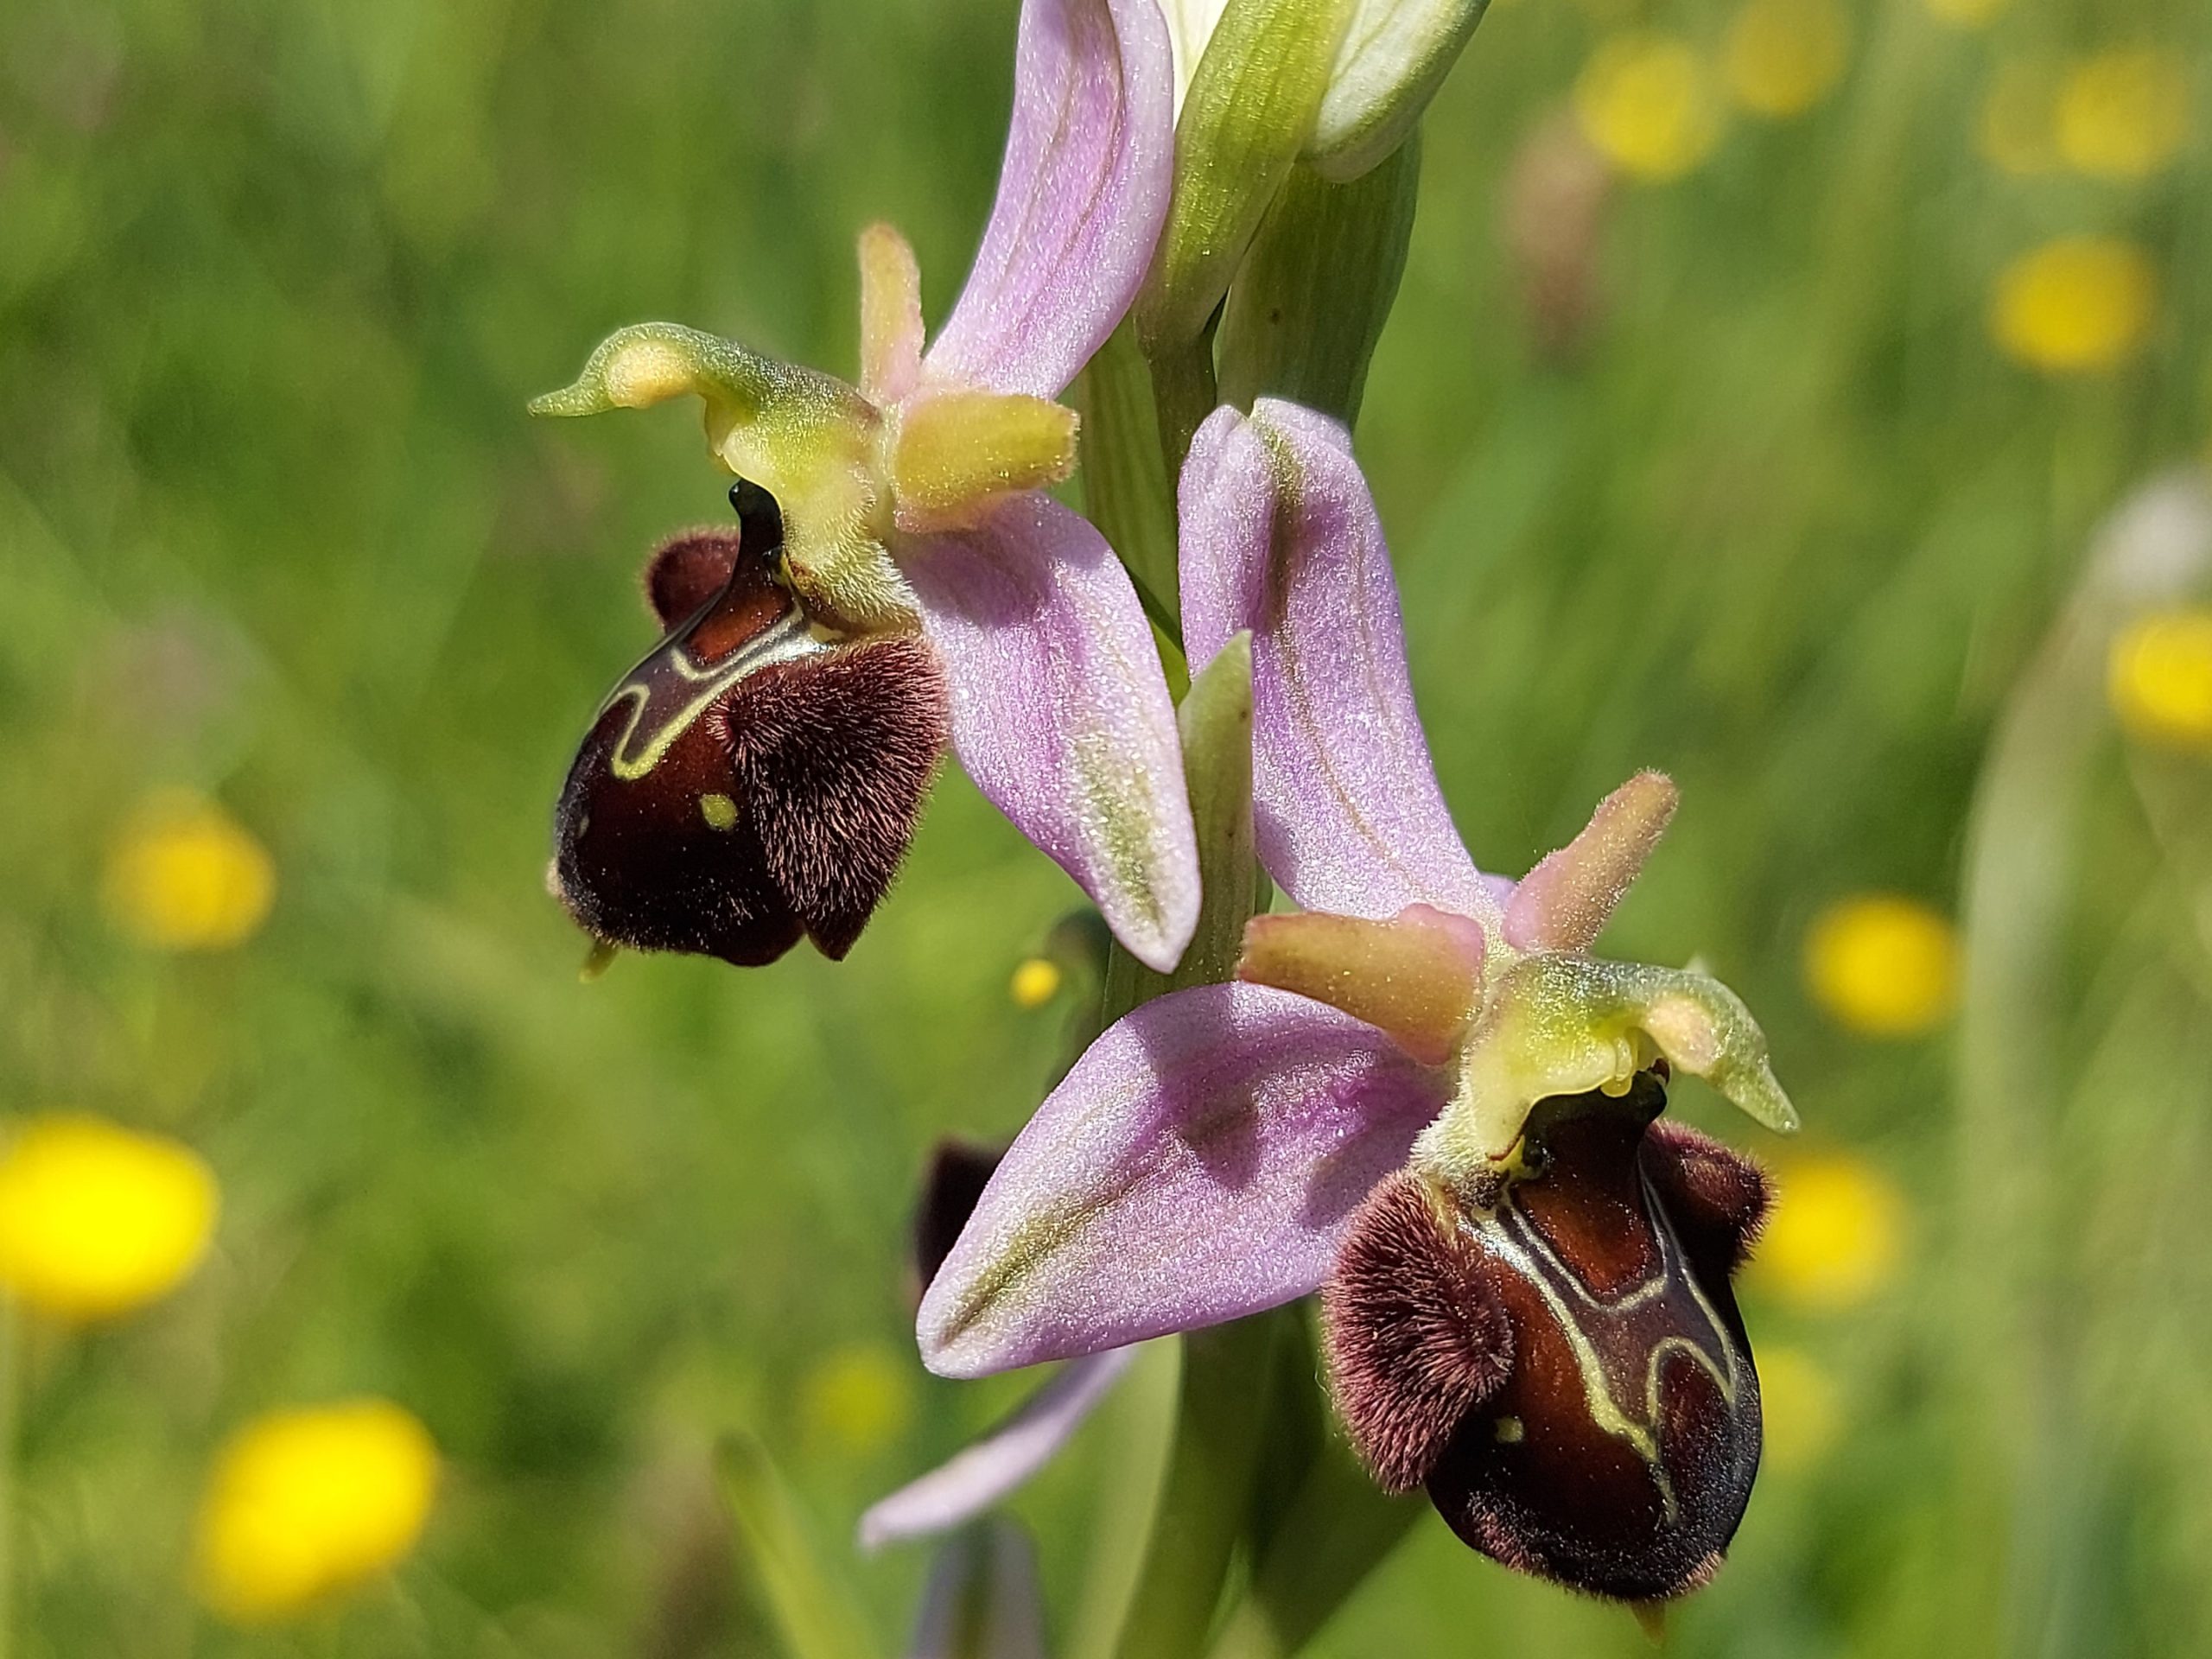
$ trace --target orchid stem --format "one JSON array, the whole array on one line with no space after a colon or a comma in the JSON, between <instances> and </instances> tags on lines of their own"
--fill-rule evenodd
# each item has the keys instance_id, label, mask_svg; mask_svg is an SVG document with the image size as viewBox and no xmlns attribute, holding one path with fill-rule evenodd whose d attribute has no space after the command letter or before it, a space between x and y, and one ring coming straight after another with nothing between
<instances>
[{"instance_id":1,"label":"orchid stem","mask_svg":"<svg viewBox=\"0 0 2212 1659\"><path fill-rule=\"evenodd\" d=\"M1401 1541L1422 1511L1417 1497L1386 1496L1338 1437L1332 1433L1322 1445L1254 1567L1249 1592L1227 1621L1210 1659L1287 1659L1311 1639Z\"/></svg>"},{"instance_id":2,"label":"orchid stem","mask_svg":"<svg viewBox=\"0 0 2212 1659\"><path fill-rule=\"evenodd\" d=\"M1181 645L1174 477L1166 468L1151 379L1131 324L1124 321L1095 354L1082 377L1078 396L1083 428L1083 480L1085 512L1128 569L1149 618L1167 639Z\"/></svg>"},{"instance_id":3,"label":"orchid stem","mask_svg":"<svg viewBox=\"0 0 2212 1659\"><path fill-rule=\"evenodd\" d=\"M1183 1370L1173 1455L1129 1613L1116 1651L1118 1659L1192 1659L1205 1652L1237 1542L1247 1522L1251 1489L1259 1468L1276 1367L1271 1361L1290 1313L1277 1311L1184 1336Z\"/></svg>"},{"instance_id":4,"label":"orchid stem","mask_svg":"<svg viewBox=\"0 0 2212 1659\"><path fill-rule=\"evenodd\" d=\"M1213 355L1214 321L1210 321L1205 331L1192 341L1154 345L1146 352L1153 380L1161 448L1169 479L1179 480L1196 431L1219 403Z\"/></svg>"}]
</instances>

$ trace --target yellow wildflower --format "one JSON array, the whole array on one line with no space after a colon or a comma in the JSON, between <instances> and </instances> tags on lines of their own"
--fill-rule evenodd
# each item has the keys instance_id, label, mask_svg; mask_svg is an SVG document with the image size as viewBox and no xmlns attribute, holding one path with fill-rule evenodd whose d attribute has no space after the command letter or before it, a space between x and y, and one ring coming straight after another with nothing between
<instances>
[{"instance_id":1,"label":"yellow wildflower","mask_svg":"<svg viewBox=\"0 0 2212 1659\"><path fill-rule=\"evenodd\" d=\"M1620 171L1647 181L1669 181L1686 175L1707 158L1719 141L1722 118L1707 64L1686 41L1656 32L1618 35L1602 43L1586 66L1573 87L1573 104L1588 140Z\"/></svg>"},{"instance_id":2,"label":"yellow wildflower","mask_svg":"<svg viewBox=\"0 0 2212 1659\"><path fill-rule=\"evenodd\" d=\"M1014 972L1009 985L1009 995L1017 1006L1025 1009L1035 1009L1046 1004L1058 994L1063 981L1062 969L1048 957L1033 957L1022 961Z\"/></svg>"},{"instance_id":3,"label":"yellow wildflower","mask_svg":"<svg viewBox=\"0 0 2212 1659\"><path fill-rule=\"evenodd\" d=\"M2148 334L2156 305L2158 278L2148 257L2135 245L2113 238L2083 236L2058 238L2020 257L2000 275L1993 303L1990 327L1999 346L2024 365L2052 373L2085 372L2113 368L2137 353Z\"/></svg>"},{"instance_id":4,"label":"yellow wildflower","mask_svg":"<svg viewBox=\"0 0 2212 1659\"><path fill-rule=\"evenodd\" d=\"M2106 51L2081 60L2069 73L2056 102L2058 148L2069 165L2085 175L2120 180L2147 177L2171 162L2187 139L2190 121L2189 82L2183 64L2173 54L2145 49Z\"/></svg>"},{"instance_id":5,"label":"yellow wildflower","mask_svg":"<svg viewBox=\"0 0 2212 1659\"><path fill-rule=\"evenodd\" d=\"M124 1314L165 1294L185 1279L205 1255L219 1207L216 1183L206 1164L188 1147L168 1139L137 1134L88 1115L55 1114L33 1118L20 1129L0 1158L0 1287L40 1313L74 1322Z\"/></svg>"},{"instance_id":6,"label":"yellow wildflower","mask_svg":"<svg viewBox=\"0 0 2212 1659\"><path fill-rule=\"evenodd\" d=\"M1841 75L1847 57L1847 22L1838 0L1748 0L1730 25L1723 66L1728 87L1738 104L1761 116L1783 119L1804 113L1822 99Z\"/></svg>"},{"instance_id":7,"label":"yellow wildflower","mask_svg":"<svg viewBox=\"0 0 2212 1659\"><path fill-rule=\"evenodd\" d=\"M912 1418L914 1390L912 1365L879 1344L857 1344L835 1350L813 1366L803 1382L800 1395L802 1417L810 1439L827 1442L851 1456L866 1457L883 1448L901 1435Z\"/></svg>"},{"instance_id":8,"label":"yellow wildflower","mask_svg":"<svg viewBox=\"0 0 2212 1659\"><path fill-rule=\"evenodd\" d=\"M2010 3L2010 0L1925 0L1929 12L1941 21L1960 28L1975 29L1986 25Z\"/></svg>"},{"instance_id":9,"label":"yellow wildflower","mask_svg":"<svg viewBox=\"0 0 2212 1659\"><path fill-rule=\"evenodd\" d=\"M199 1511L196 1541L199 1591L210 1608L233 1624L266 1624L292 1617L368 1581L401 1560L413 1548L427 1520L437 1480L438 1456L427 1430L412 1414L385 1400L368 1399L270 1413L245 1426L219 1453Z\"/></svg>"},{"instance_id":10,"label":"yellow wildflower","mask_svg":"<svg viewBox=\"0 0 2212 1659\"><path fill-rule=\"evenodd\" d=\"M1817 1463L1834 1446L1844 1425L1841 1393L1831 1374L1802 1349L1786 1345L1764 1346L1758 1354L1765 1460L1770 1467L1785 1472L1802 1471Z\"/></svg>"},{"instance_id":11,"label":"yellow wildflower","mask_svg":"<svg viewBox=\"0 0 2212 1659\"><path fill-rule=\"evenodd\" d=\"M105 894L110 916L123 931L151 948L175 951L223 950L244 943L263 925L274 900L276 880L273 863L262 844L219 806L186 791L162 791L149 798L132 817L109 856Z\"/></svg>"},{"instance_id":12,"label":"yellow wildflower","mask_svg":"<svg viewBox=\"0 0 2212 1659\"><path fill-rule=\"evenodd\" d=\"M1817 917L1807 935L1803 963L1807 983L1814 1000L1836 1020L1856 1032L1876 1036L1905 1036L1926 1031L1944 1021L1955 1008L1961 969L1955 931L1944 917L1919 901L1892 894L1863 894L1836 902Z\"/></svg>"},{"instance_id":13,"label":"yellow wildflower","mask_svg":"<svg viewBox=\"0 0 2212 1659\"><path fill-rule=\"evenodd\" d=\"M2108 658L2107 690L2110 704L2125 728L2138 738L2181 747L2212 750L2212 607L2161 612L2140 618L2122 631L2113 642Z\"/></svg>"},{"instance_id":14,"label":"yellow wildflower","mask_svg":"<svg viewBox=\"0 0 2212 1659\"><path fill-rule=\"evenodd\" d=\"M2046 175L2056 169L2059 161L2054 124L2057 83L2055 68L2046 60L2021 58L1999 64L1981 105L1976 132L1977 148L1983 157L2006 173L2023 177Z\"/></svg>"},{"instance_id":15,"label":"yellow wildflower","mask_svg":"<svg viewBox=\"0 0 2212 1659\"><path fill-rule=\"evenodd\" d=\"M1797 1158L1776 1172L1777 1200L1753 1256L1754 1281L1779 1298L1810 1311L1832 1312L1858 1306L1878 1294L1894 1279L1903 1252L1906 1207L1902 1195L1885 1173L1861 1157L1840 1152Z\"/></svg>"}]
</instances>

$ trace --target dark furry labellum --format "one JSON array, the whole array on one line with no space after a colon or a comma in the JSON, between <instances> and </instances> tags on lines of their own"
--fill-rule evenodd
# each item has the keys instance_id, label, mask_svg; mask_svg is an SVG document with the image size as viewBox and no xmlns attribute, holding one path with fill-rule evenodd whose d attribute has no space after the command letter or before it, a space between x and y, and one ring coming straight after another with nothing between
<instances>
[{"instance_id":1,"label":"dark furry labellum","mask_svg":"<svg viewBox=\"0 0 2212 1659\"><path fill-rule=\"evenodd\" d=\"M933 652L918 637L824 638L777 575L774 505L755 491L739 531L702 530L677 536L654 552L646 570L647 599L668 633L604 701L571 767L556 809L553 888L580 925L601 940L630 948L704 953L743 966L777 959L804 936L833 959L848 952L896 874L948 734L947 691Z\"/></svg>"},{"instance_id":2,"label":"dark furry labellum","mask_svg":"<svg viewBox=\"0 0 2212 1659\"><path fill-rule=\"evenodd\" d=\"M1711 1578L1747 1503L1762 1446L1758 1383L1729 1277L1746 1255L1768 1201L1758 1168L1705 1135L1656 1119L1666 1102L1663 1079L1647 1072L1620 1098L1599 1093L1543 1101L1530 1118L1518 1171L1484 1203L1471 1202L1419 1173L1401 1173L1370 1195L1347 1236L1325 1300L1332 1387L1352 1439L1381 1484L1397 1491L1424 1484L1440 1513L1466 1543L1504 1564L1599 1595L1639 1603L1687 1593Z\"/></svg>"}]
</instances>

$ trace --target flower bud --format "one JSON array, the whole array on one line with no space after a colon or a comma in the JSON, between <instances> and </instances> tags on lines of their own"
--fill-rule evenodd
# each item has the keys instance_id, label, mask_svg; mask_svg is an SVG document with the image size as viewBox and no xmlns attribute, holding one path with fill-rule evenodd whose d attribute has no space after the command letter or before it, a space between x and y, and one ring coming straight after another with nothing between
<instances>
[{"instance_id":1,"label":"flower bud","mask_svg":"<svg viewBox=\"0 0 2212 1659\"><path fill-rule=\"evenodd\" d=\"M755 491L745 535L705 530L676 537L654 553L645 575L648 600L668 633L605 700L573 764L557 808L553 889L581 925L602 941L636 949L700 952L744 966L774 961L805 935L834 960L849 950L896 874L947 734L946 690L931 647L913 636L842 638L820 630L775 572L774 505Z\"/></svg>"},{"instance_id":2,"label":"flower bud","mask_svg":"<svg viewBox=\"0 0 2212 1659\"><path fill-rule=\"evenodd\" d=\"M1665 1103L1663 1070L1655 1068L1621 1096L1599 1091L1539 1103L1514 1172L1482 1194L1409 1170L1378 1185L1356 1217L1325 1295L1332 1387L1353 1441L1382 1485L1402 1491L1419 1483L1463 1541L1503 1563L1596 1594L1640 1602L1682 1594L1710 1578L1746 1505L1762 1443L1758 1384L1730 1283L1766 1208L1765 1181L1752 1165L1695 1132L1654 1122Z\"/></svg>"},{"instance_id":3,"label":"flower bud","mask_svg":"<svg viewBox=\"0 0 2212 1659\"><path fill-rule=\"evenodd\" d=\"M1487 0L1360 0L1338 54L1306 156L1325 177L1338 182L1360 176L1395 150L1411 131L1486 10Z\"/></svg>"},{"instance_id":4,"label":"flower bud","mask_svg":"<svg viewBox=\"0 0 2212 1659\"><path fill-rule=\"evenodd\" d=\"M1200 37L1183 41L1179 56L1192 67L1178 115L1173 195L1169 215L1135 309L1138 331L1148 351L1197 339L1224 294L1272 200L1310 141L1352 12L1352 0L1228 0Z\"/></svg>"}]
</instances>

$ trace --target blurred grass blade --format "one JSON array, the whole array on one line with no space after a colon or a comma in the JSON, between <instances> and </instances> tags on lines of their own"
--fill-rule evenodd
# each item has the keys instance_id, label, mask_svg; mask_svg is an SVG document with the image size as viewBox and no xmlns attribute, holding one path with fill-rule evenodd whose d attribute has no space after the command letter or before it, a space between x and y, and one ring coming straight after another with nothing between
<instances>
[{"instance_id":1,"label":"blurred grass blade","mask_svg":"<svg viewBox=\"0 0 2212 1659\"><path fill-rule=\"evenodd\" d=\"M9 1659L14 1649L15 1535L16 1450L20 1430L18 1421L22 1335L18 1312L12 1294L0 1290L0 1659Z\"/></svg>"},{"instance_id":2,"label":"blurred grass blade","mask_svg":"<svg viewBox=\"0 0 2212 1659\"><path fill-rule=\"evenodd\" d=\"M871 1659L876 1650L852 1611L857 1597L830 1575L816 1552L791 1496L765 1446L751 1433L741 1431L725 1439L716 1457L719 1479L737 1527L752 1580L759 1586L790 1659Z\"/></svg>"},{"instance_id":3,"label":"blurred grass blade","mask_svg":"<svg viewBox=\"0 0 2212 1659\"><path fill-rule=\"evenodd\" d=\"M1999 1653L2068 1654L2107 1650L2096 1608L2117 1589L2097 1580L2112 1567L2081 1541L2099 1532L2101 1473L2084 1427L2101 1420L2079 1327L2064 1294L2075 1238L2052 1221L2070 1209L2064 1105L2083 1062L2065 1039L2073 1011L2069 962L2083 889L2094 870L2085 822L2111 728L2104 693L2113 639L2133 616L2199 594L2212 575L2212 490L2192 471L2152 481L2121 504L2101 527L2078 589L2018 683L1996 728L1974 801L1964 869L1965 991L1960 1033L1957 1198L1967 1249L1955 1264L1960 1383L1974 1430L1962 1445L1961 1526L2009 1541L1999 1607L1986 1606L1987 1581L1961 1580L1956 1629L1996 1629Z\"/></svg>"}]
</instances>

